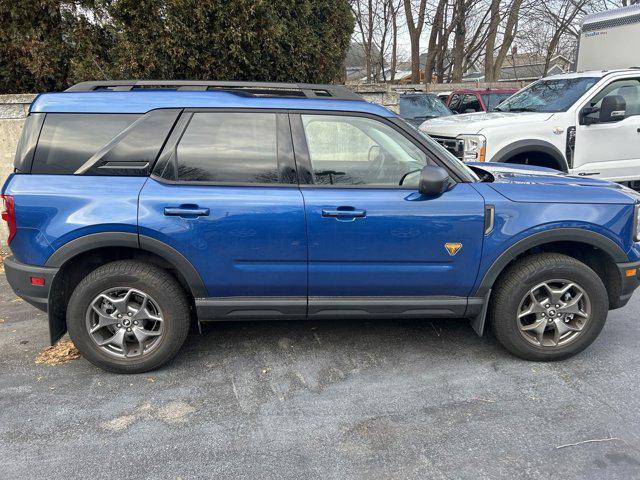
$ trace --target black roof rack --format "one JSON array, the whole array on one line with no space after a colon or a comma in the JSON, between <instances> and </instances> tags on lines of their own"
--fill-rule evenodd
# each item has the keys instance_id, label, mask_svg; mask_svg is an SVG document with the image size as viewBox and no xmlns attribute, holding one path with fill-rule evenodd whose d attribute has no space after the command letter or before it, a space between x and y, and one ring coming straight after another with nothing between
<instances>
[{"instance_id":1,"label":"black roof rack","mask_svg":"<svg viewBox=\"0 0 640 480\"><path fill-rule=\"evenodd\" d=\"M250 96L297 97L315 99L363 100L363 98L342 85L291 83L263 82L229 81L177 80L107 80L105 81L89 81L76 84L66 90L68 92L109 91L130 91L140 89L160 88L187 91L223 90Z\"/></svg>"}]
</instances>

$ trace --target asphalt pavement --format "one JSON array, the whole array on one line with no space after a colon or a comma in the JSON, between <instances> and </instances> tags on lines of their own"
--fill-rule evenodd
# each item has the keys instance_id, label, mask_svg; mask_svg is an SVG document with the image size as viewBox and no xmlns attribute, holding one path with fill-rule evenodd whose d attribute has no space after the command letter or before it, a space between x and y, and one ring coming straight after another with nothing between
<instances>
[{"instance_id":1,"label":"asphalt pavement","mask_svg":"<svg viewBox=\"0 0 640 480\"><path fill-rule=\"evenodd\" d=\"M0 274L0 479L150 478L316 479L640 479L640 293L625 308L612 312L602 334L588 350L565 362L544 364L521 361L504 352L492 337L477 338L466 321L323 321L227 323L206 325L202 335L193 332L176 360L159 371L131 376L105 373L82 359L55 366L34 364L36 355L47 346L47 316L15 297Z\"/></svg>"}]
</instances>

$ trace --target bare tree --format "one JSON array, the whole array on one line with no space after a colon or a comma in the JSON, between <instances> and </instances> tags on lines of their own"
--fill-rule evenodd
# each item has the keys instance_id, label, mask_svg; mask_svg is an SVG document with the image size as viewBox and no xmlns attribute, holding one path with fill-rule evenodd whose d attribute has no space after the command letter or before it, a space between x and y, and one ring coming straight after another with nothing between
<instances>
[{"instance_id":1,"label":"bare tree","mask_svg":"<svg viewBox=\"0 0 640 480\"><path fill-rule=\"evenodd\" d=\"M511 4L506 8L506 12L502 13L500 7L500 0L491 0L489 30L486 43L485 52L485 63L484 67L485 75L485 81L490 82L497 81L500 77L500 72L506 56L511 49L511 45L517 32L520 10L523 0L512 0ZM499 30L499 26L506 16L506 23L502 33L501 46L496 50L496 42L498 38Z\"/></svg>"},{"instance_id":2,"label":"bare tree","mask_svg":"<svg viewBox=\"0 0 640 480\"><path fill-rule=\"evenodd\" d=\"M372 0L351 0L351 6L355 19L356 27L359 33L362 47L365 65L367 83L370 83L372 79L372 66L373 62L372 55L372 50L374 31L374 19L376 16L376 11L379 2Z\"/></svg>"},{"instance_id":3,"label":"bare tree","mask_svg":"<svg viewBox=\"0 0 640 480\"><path fill-rule=\"evenodd\" d=\"M412 82L415 83L420 83L420 38L424 24L426 5L426 0L418 0L417 15L414 20L414 7L411 0L404 0L404 7L406 20L410 38L411 52Z\"/></svg>"}]
</instances>

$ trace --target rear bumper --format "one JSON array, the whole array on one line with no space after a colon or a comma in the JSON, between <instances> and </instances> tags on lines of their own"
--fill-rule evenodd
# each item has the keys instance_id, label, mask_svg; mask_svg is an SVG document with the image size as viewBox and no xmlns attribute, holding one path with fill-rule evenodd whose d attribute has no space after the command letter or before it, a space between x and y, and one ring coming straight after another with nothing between
<instances>
[{"instance_id":1,"label":"rear bumper","mask_svg":"<svg viewBox=\"0 0 640 480\"><path fill-rule=\"evenodd\" d=\"M634 292L640 285L640 262L634 262L630 263L621 263L617 265L621 278L621 287L619 299L611 299L611 308L613 309L622 307L627 304ZM627 272L634 269L636 270L635 275L627 276Z\"/></svg>"},{"instance_id":2,"label":"rear bumper","mask_svg":"<svg viewBox=\"0 0 640 480\"><path fill-rule=\"evenodd\" d=\"M46 312L48 308L49 293L53 280L59 269L57 268L42 267L24 264L14 259L12 255L4 259L5 274L8 282L15 294L34 306L39 309ZM33 277L41 278L45 280L43 285L33 285L31 279Z\"/></svg>"}]
</instances>

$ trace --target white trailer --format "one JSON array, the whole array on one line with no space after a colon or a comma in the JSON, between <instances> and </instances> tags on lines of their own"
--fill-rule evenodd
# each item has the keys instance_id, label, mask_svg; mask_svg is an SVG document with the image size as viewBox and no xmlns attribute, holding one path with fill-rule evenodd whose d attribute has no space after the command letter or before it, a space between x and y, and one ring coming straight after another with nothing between
<instances>
[{"instance_id":1,"label":"white trailer","mask_svg":"<svg viewBox=\"0 0 640 480\"><path fill-rule=\"evenodd\" d=\"M577 64L577 71L600 70L607 70L634 67L640 67L640 3L622 8L585 16L582 25Z\"/></svg>"}]
</instances>

